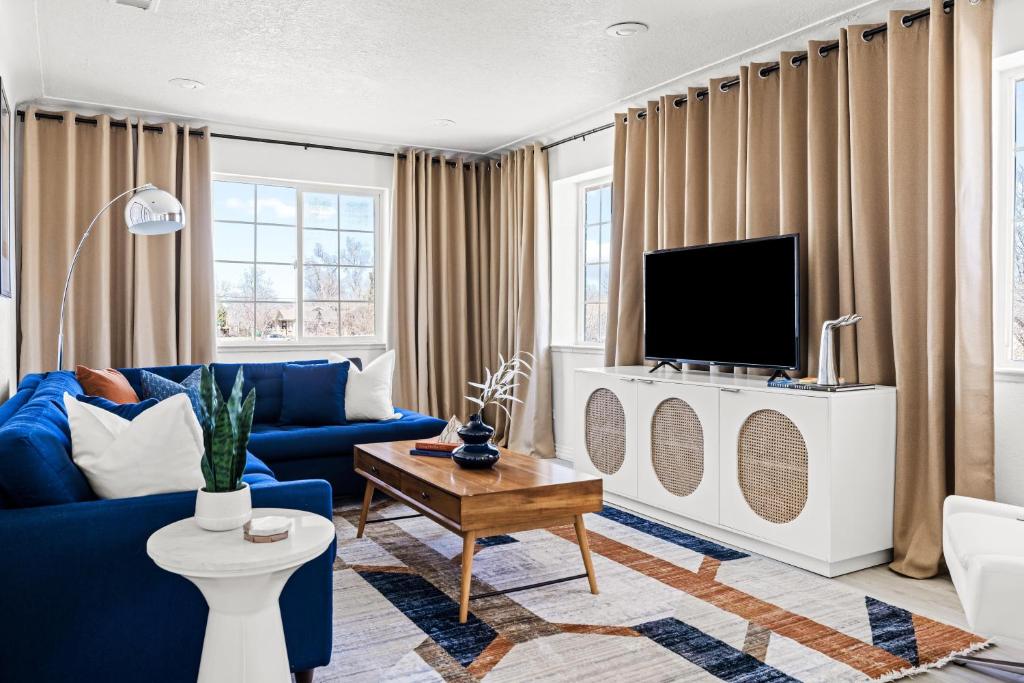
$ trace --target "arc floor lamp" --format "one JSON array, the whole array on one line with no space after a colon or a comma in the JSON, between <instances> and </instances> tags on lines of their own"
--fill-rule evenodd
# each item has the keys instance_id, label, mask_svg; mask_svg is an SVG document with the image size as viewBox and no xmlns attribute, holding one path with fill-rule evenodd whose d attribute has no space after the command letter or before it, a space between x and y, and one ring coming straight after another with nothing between
<instances>
[{"instance_id":1,"label":"arc floor lamp","mask_svg":"<svg viewBox=\"0 0 1024 683\"><path fill-rule=\"evenodd\" d=\"M127 229L133 234L145 236L169 234L182 229L186 222L185 211L178 199L167 192L148 183L120 193L102 207L92 220L79 242L73 256L65 281L61 302L58 332L57 355L57 370L63 370L64 317L67 296L74 270L83 247L97 221L112 205L122 198L133 193L125 208L124 217Z\"/></svg>"}]
</instances>

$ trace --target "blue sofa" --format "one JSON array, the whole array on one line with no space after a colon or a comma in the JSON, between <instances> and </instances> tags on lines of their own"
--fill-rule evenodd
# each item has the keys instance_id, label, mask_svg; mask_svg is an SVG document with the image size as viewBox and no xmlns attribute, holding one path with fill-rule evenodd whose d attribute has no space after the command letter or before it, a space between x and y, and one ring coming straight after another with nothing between
<instances>
[{"instance_id":1,"label":"blue sofa","mask_svg":"<svg viewBox=\"0 0 1024 683\"><path fill-rule=\"evenodd\" d=\"M49 680L180 682L196 680L207 612L205 601L190 582L158 568L145 553L146 540L157 528L194 514L194 491L114 500L98 500L70 457L70 433L62 398L65 391L75 395L83 391L71 371L26 375L14 396L0 406L0 590L4 591L0 619L0 681ZM306 429L274 423L280 413L281 364L251 364L244 367L246 384L257 387L257 411L262 421L255 426L243 479L251 486L253 507L285 507L332 517L332 488L319 472L348 492L357 486L351 468L352 443L424 437L439 433L445 423L409 412L395 422ZM281 595L281 608L291 670L305 672L329 663L332 644L332 572L335 550L334 543L325 553L296 571ZM176 366L149 369L172 380L182 380L198 366ZM233 379L238 366L213 366L222 388ZM139 391L139 369L121 371ZM262 450L273 469L258 456Z\"/></svg>"}]
</instances>

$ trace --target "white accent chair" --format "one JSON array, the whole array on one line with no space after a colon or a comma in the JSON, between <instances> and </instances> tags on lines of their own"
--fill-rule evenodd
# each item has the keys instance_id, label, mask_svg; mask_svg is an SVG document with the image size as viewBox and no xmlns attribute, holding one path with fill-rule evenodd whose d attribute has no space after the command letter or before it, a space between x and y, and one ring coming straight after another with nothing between
<instances>
[{"instance_id":1,"label":"white accent chair","mask_svg":"<svg viewBox=\"0 0 1024 683\"><path fill-rule=\"evenodd\" d=\"M984 635L1024 638L1024 509L1011 505L960 496L950 496L945 499L943 509L943 550L947 566L966 615L969 626ZM1023 680L1024 664L976 657L961 657L958 662L1006 680ZM1016 672L1014 679L1007 676L1008 672Z\"/></svg>"}]
</instances>

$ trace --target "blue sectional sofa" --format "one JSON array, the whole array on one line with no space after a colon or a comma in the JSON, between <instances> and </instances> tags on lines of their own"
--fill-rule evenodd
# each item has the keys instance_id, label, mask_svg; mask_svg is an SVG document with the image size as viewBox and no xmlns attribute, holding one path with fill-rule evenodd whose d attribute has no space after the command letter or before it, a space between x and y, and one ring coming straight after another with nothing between
<instances>
[{"instance_id":1,"label":"blue sectional sofa","mask_svg":"<svg viewBox=\"0 0 1024 683\"><path fill-rule=\"evenodd\" d=\"M207 612L203 597L187 580L157 568L145 553L146 540L157 528L194 514L194 491L114 500L98 500L70 458L70 434L62 396L83 392L72 372L26 375L16 394L0 407L0 589L3 593L0 621L0 681L47 680L181 682L196 680ZM246 384L257 388L257 412L261 420L255 427L243 479L251 486L253 506L299 509L332 518L332 483L345 492L357 488L350 461L353 443L431 436L440 432L444 422L408 412L395 422L312 428L279 425L282 365L252 364L244 366ZM335 550L334 543L324 554L302 567L290 578L280 600L291 670L307 671L329 663L332 643L332 572ZM150 371L180 382L198 366L150 367ZM215 378L226 389L238 366L214 366ZM121 371L139 391L139 369Z\"/></svg>"}]
</instances>

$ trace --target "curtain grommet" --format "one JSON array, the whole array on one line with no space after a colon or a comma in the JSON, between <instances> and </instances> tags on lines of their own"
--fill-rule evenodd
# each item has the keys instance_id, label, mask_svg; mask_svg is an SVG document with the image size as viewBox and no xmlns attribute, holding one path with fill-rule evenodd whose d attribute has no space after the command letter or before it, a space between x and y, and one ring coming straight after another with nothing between
<instances>
[{"instance_id":1,"label":"curtain grommet","mask_svg":"<svg viewBox=\"0 0 1024 683\"><path fill-rule=\"evenodd\" d=\"M729 87L727 86L727 82L723 81L719 86L718 88L722 93L726 93L729 91Z\"/></svg>"},{"instance_id":2,"label":"curtain grommet","mask_svg":"<svg viewBox=\"0 0 1024 683\"><path fill-rule=\"evenodd\" d=\"M827 58L828 54L828 52L825 48L825 46L822 46L818 48L817 53L820 58Z\"/></svg>"},{"instance_id":3,"label":"curtain grommet","mask_svg":"<svg viewBox=\"0 0 1024 683\"><path fill-rule=\"evenodd\" d=\"M647 118L647 112L645 111L638 111L635 117L639 120L643 120Z\"/></svg>"},{"instance_id":4,"label":"curtain grommet","mask_svg":"<svg viewBox=\"0 0 1024 683\"><path fill-rule=\"evenodd\" d=\"M914 21L911 15L908 14L903 16L900 21L900 24L905 28L909 28L913 25Z\"/></svg>"},{"instance_id":5,"label":"curtain grommet","mask_svg":"<svg viewBox=\"0 0 1024 683\"><path fill-rule=\"evenodd\" d=\"M791 68L798 68L803 60L799 59L797 55L795 55L789 59Z\"/></svg>"},{"instance_id":6,"label":"curtain grommet","mask_svg":"<svg viewBox=\"0 0 1024 683\"><path fill-rule=\"evenodd\" d=\"M686 101L686 96L683 97L675 98L672 103L674 108L679 109Z\"/></svg>"},{"instance_id":7,"label":"curtain grommet","mask_svg":"<svg viewBox=\"0 0 1024 683\"><path fill-rule=\"evenodd\" d=\"M757 73L759 78L765 81L768 77L768 73L766 73L766 67L763 67L759 68Z\"/></svg>"}]
</instances>

